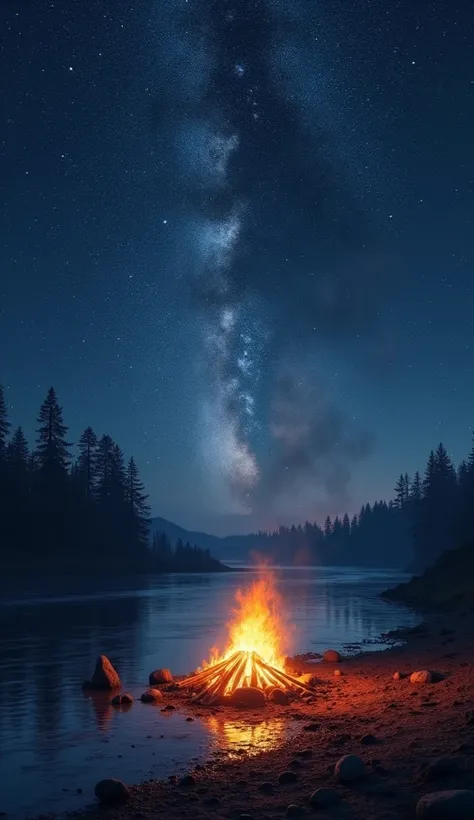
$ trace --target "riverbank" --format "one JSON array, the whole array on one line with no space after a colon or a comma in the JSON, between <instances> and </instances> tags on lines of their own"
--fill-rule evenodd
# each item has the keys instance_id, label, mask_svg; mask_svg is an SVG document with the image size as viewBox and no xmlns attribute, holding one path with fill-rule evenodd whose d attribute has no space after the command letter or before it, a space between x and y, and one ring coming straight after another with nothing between
<instances>
[{"instance_id":1,"label":"riverbank","mask_svg":"<svg viewBox=\"0 0 474 820\"><path fill-rule=\"evenodd\" d=\"M307 663L301 671L315 671L319 681L310 702L265 708L301 723L301 729L290 741L258 756L244 755L231 761L224 754L202 766L190 767L188 786L175 777L165 782L151 781L130 788L130 799L123 807L105 810L108 817L135 820L166 816L168 820L219 818L236 819L245 814L257 820L304 815L310 812L310 796L319 788L330 789L334 804L318 811L318 817L363 820L406 820L415 816L415 806L422 795L443 789L472 788L474 781L474 730L470 713L474 706L474 619L470 613L430 616L425 624L406 633L407 644L384 651L360 655L336 665ZM357 754L364 763L364 777L351 785L339 784L334 773L336 762L346 754ZM443 680L414 686L407 676L395 681L394 672L409 673L424 669L440 672ZM69 815L76 820L97 820L104 817L104 809L96 807ZM241 724L259 724L262 713L240 713ZM180 702L175 705L188 717L194 717L190 706ZM279 776L286 771L293 772L287 784L279 784ZM450 758L433 768L428 765L437 758ZM164 701L173 706L173 692ZM98 766L97 781L102 777ZM121 778L118 764L116 776Z\"/></svg>"}]
</instances>

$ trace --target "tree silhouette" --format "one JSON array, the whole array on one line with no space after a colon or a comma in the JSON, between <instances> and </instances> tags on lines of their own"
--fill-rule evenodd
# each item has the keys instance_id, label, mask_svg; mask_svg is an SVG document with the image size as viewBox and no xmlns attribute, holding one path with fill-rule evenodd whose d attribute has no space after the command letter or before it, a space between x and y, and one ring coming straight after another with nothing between
<instances>
[{"instance_id":1,"label":"tree silhouette","mask_svg":"<svg viewBox=\"0 0 474 820\"><path fill-rule=\"evenodd\" d=\"M78 468L78 475L80 484L83 489L87 499L93 497L96 486L95 473L96 459L97 439L96 435L91 427L87 427L81 435L78 446L79 451Z\"/></svg>"},{"instance_id":2,"label":"tree silhouette","mask_svg":"<svg viewBox=\"0 0 474 820\"><path fill-rule=\"evenodd\" d=\"M0 461L4 459L10 426L6 405L3 387L0 384Z\"/></svg>"},{"instance_id":3,"label":"tree silhouette","mask_svg":"<svg viewBox=\"0 0 474 820\"><path fill-rule=\"evenodd\" d=\"M36 451L39 472L49 482L65 481L70 460L69 445L66 440L67 428L63 422L62 409L58 403L55 391L52 386L48 392L47 396L40 409L38 420L39 425Z\"/></svg>"}]
</instances>

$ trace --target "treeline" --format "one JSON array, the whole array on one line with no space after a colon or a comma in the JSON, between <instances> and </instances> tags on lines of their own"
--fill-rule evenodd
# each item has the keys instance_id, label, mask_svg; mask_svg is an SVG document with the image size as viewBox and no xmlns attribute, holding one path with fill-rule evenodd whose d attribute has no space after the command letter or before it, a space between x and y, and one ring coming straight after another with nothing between
<instances>
[{"instance_id":1,"label":"treeline","mask_svg":"<svg viewBox=\"0 0 474 820\"><path fill-rule=\"evenodd\" d=\"M223 564L211 555L209 550L184 542L179 538L174 546L164 532L156 532L153 537L151 554L153 570L157 572L202 572L223 571L227 569Z\"/></svg>"},{"instance_id":2,"label":"treeline","mask_svg":"<svg viewBox=\"0 0 474 820\"><path fill-rule=\"evenodd\" d=\"M303 525L280 528L273 532L260 532L253 536L245 537L246 549L267 554L278 562L332 565L351 565L412 567L415 572L431 565L444 550L455 548L467 543L474 543L474 444L469 455L456 469L442 442L429 456L423 477L417 471L412 478L407 473L400 475L396 483L393 500L363 505L359 513L349 518L348 514L333 518L327 517L323 527L307 522Z\"/></svg>"},{"instance_id":3,"label":"treeline","mask_svg":"<svg viewBox=\"0 0 474 820\"><path fill-rule=\"evenodd\" d=\"M122 567L139 569L146 566L149 556L148 538L149 512L146 495L133 457L126 464L122 450L109 435L96 436L91 426L85 429L78 442L76 459L72 455L62 411L52 386L39 410L37 421L37 436L31 449L20 426L10 435L11 428L3 392L0 387L0 554L3 567L54 569L58 567L88 568L92 566Z\"/></svg>"}]
</instances>

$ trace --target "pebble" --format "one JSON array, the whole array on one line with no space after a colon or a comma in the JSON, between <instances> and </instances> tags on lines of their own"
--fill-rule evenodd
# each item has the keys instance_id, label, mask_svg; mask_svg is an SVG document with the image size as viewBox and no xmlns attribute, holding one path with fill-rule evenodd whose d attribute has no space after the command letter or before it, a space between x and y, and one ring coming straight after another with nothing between
<instances>
[{"instance_id":1,"label":"pebble","mask_svg":"<svg viewBox=\"0 0 474 820\"><path fill-rule=\"evenodd\" d=\"M162 699L162 693L158 689L150 688L141 695L140 700L144 703L149 703L157 701Z\"/></svg>"},{"instance_id":2,"label":"pebble","mask_svg":"<svg viewBox=\"0 0 474 820\"><path fill-rule=\"evenodd\" d=\"M419 684L435 683L440 681L444 679L444 677L441 673L429 670L422 670L414 672L410 675L410 682L413 684Z\"/></svg>"},{"instance_id":3,"label":"pebble","mask_svg":"<svg viewBox=\"0 0 474 820\"><path fill-rule=\"evenodd\" d=\"M342 782L353 782L362 778L365 774L365 767L361 758L356 755L345 755L336 763L335 770L335 774L338 780Z\"/></svg>"},{"instance_id":4,"label":"pebble","mask_svg":"<svg viewBox=\"0 0 474 820\"><path fill-rule=\"evenodd\" d=\"M290 804L286 810L286 818L298 818L302 816L306 813L304 808L295 804Z\"/></svg>"},{"instance_id":5,"label":"pebble","mask_svg":"<svg viewBox=\"0 0 474 820\"><path fill-rule=\"evenodd\" d=\"M263 782L258 786L258 790L264 793L270 794L273 793L274 789L273 784L270 782Z\"/></svg>"},{"instance_id":6,"label":"pebble","mask_svg":"<svg viewBox=\"0 0 474 820\"><path fill-rule=\"evenodd\" d=\"M360 740L361 745L376 745L378 741L377 737L375 735L371 734L366 734L368 735L364 735Z\"/></svg>"},{"instance_id":7,"label":"pebble","mask_svg":"<svg viewBox=\"0 0 474 820\"><path fill-rule=\"evenodd\" d=\"M399 681L408 677L408 674L400 671L396 671L393 675L393 680Z\"/></svg>"},{"instance_id":8,"label":"pebble","mask_svg":"<svg viewBox=\"0 0 474 820\"><path fill-rule=\"evenodd\" d=\"M343 673L342 672L340 669L335 669L334 672L334 676L338 677L342 676Z\"/></svg>"},{"instance_id":9,"label":"pebble","mask_svg":"<svg viewBox=\"0 0 474 820\"><path fill-rule=\"evenodd\" d=\"M339 794L335 789L327 788L318 788L311 796L309 801L311 806L315 808L323 808L328 807L336 803L339 799Z\"/></svg>"},{"instance_id":10,"label":"pebble","mask_svg":"<svg viewBox=\"0 0 474 820\"><path fill-rule=\"evenodd\" d=\"M416 817L422 820L471 820L474 816L474 791L468 790L450 790L431 793L423 796L418 802L416 808Z\"/></svg>"},{"instance_id":11,"label":"pebble","mask_svg":"<svg viewBox=\"0 0 474 820\"><path fill-rule=\"evenodd\" d=\"M173 677L169 669L158 669L149 674L149 680L150 686L153 686L159 684L169 683L173 681Z\"/></svg>"},{"instance_id":12,"label":"pebble","mask_svg":"<svg viewBox=\"0 0 474 820\"><path fill-rule=\"evenodd\" d=\"M279 784L284 785L295 783L297 780L297 775L295 772L287 770L289 771L282 772L279 776L278 779Z\"/></svg>"},{"instance_id":13,"label":"pebble","mask_svg":"<svg viewBox=\"0 0 474 820\"><path fill-rule=\"evenodd\" d=\"M95 787L95 795L101 804L111 806L126 802L130 796L130 792L127 786L120 780L112 778L108 778L98 782Z\"/></svg>"}]
</instances>

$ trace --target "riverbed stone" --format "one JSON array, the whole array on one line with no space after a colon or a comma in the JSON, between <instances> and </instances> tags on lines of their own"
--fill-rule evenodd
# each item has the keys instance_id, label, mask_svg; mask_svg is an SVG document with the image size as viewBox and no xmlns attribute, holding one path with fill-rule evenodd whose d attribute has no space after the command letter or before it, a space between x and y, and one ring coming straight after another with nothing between
<instances>
[{"instance_id":1,"label":"riverbed stone","mask_svg":"<svg viewBox=\"0 0 474 820\"><path fill-rule=\"evenodd\" d=\"M126 802L130 797L130 792L127 786L120 780L113 778L107 778L98 782L95 787L95 794L100 803L107 806L117 805Z\"/></svg>"},{"instance_id":2,"label":"riverbed stone","mask_svg":"<svg viewBox=\"0 0 474 820\"><path fill-rule=\"evenodd\" d=\"M340 654L338 651L331 649L327 649L323 654L323 661L330 663L338 663L342 660Z\"/></svg>"},{"instance_id":3,"label":"riverbed stone","mask_svg":"<svg viewBox=\"0 0 474 820\"><path fill-rule=\"evenodd\" d=\"M398 681L399 681L408 677L408 673L407 673L400 671L396 671L393 675L393 680Z\"/></svg>"},{"instance_id":4,"label":"riverbed stone","mask_svg":"<svg viewBox=\"0 0 474 820\"><path fill-rule=\"evenodd\" d=\"M286 817L290 820L294 820L301 817L306 813L305 809L301 806L294 804L290 804L286 810Z\"/></svg>"},{"instance_id":5,"label":"riverbed stone","mask_svg":"<svg viewBox=\"0 0 474 820\"><path fill-rule=\"evenodd\" d=\"M344 756L337 761L335 768L335 774L338 780L342 782L354 782L365 776L365 767L363 762L359 756L351 754Z\"/></svg>"},{"instance_id":6,"label":"riverbed stone","mask_svg":"<svg viewBox=\"0 0 474 820\"><path fill-rule=\"evenodd\" d=\"M426 782L432 782L457 773L466 769L466 760L463 756L453 757L441 757L429 762L422 772L422 779Z\"/></svg>"},{"instance_id":7,"label":"riverbed stone","mask_svg":"<svg viewBox=\"0 0 474 820\"><path fill-rule=\"evenodd\" d=\"M420 685L439 682L443 680L444 677L442 673L431 670L418 670L420 671L413 672L410 676L410 682L416 685Z\"/></svg>"},{"instance_id":8,"label":"riverbed stone","mask_svg":"<svg viewBox=\"0 0 474 820\"><path fill-rule=\"evenodd\" d=\"M471 820L474 816L474 791L470 790L450 790L436 792L425 795L418 801L416 809L416 817L420 820Z\"/></svg>"},{"instance_id":9,"label":"riverbed stone","mask_svg":"<svg viewBox=\"0 0 474 820\"><path fill-rule=\"evenodd\" d=\"M173 679L172 673L166 668L154 670L149 676L149 682L150 686L161 685L159 684L170 683L174 680Z\"/></svg>"},{"instance_id":10,"label":"riverbed stone","mask_svg":"<svg viewBox=\"0 0 474 820\"><path fill-rule=\"evenodd\" d=\"M251 687L237 688L234 693L230 697L231 706L232 705L239 708L258 708L265 705L265 695L263 691L259 689Z\"/></svg>"},{"instance_id":11,"label":"riverbed stone","mask_svg":"<svg viewBox=\"0 0 474 820\"><path fill-rule=\"evenodd\" d=\"M280 705L288 705L289 700L286 692L279 688L273 688L268 694L268 698L269 702Z\"/></svg>"},{"instance_id":12,"label":"riverbed stone","mask_svg":"<svg viewBox=\"0 0 474 820\"><path fill-rule=\"evenodd\" d=\"M119 676L109 659L104 655L100 655L97 659L95 668L91 682L91 688L98 690L110 690L119 688L121 684Z\"/></svg>"},{"instance_id":13,"label":"riverbed stone","mask_svg":"<svg viewBox=\"0 0 474 820\"><path fill-rule=\"evenodd\" d=\"M161 700L163 696L160 690L154 688L150 688L143 693L140 698L143 703L150 703L155 702Z\"/></svg>"},{"instance_id":14,"label":"riverbed stone","mask_svg":"<svg viewBox=\"0 0 474 820\"><path fill-rule=\"evenodd\" d=\"M324 809L333 805L338 802L340 798L338 793L335 789L322 787L316 790L311 796L309 802L311 807Z\"/></svg>"},{"instance_id":15,"label":"riverbed stone","mask_svg":"<svg viewBox=\"0 0 474 820\"><path fill-rule=\"evenodd\" d=\"M278 778L279 785L286 785L291 784L296 782L298 778L296 773L292 771L288 770L281 773Z\"/></svg>"}]
</instances>

